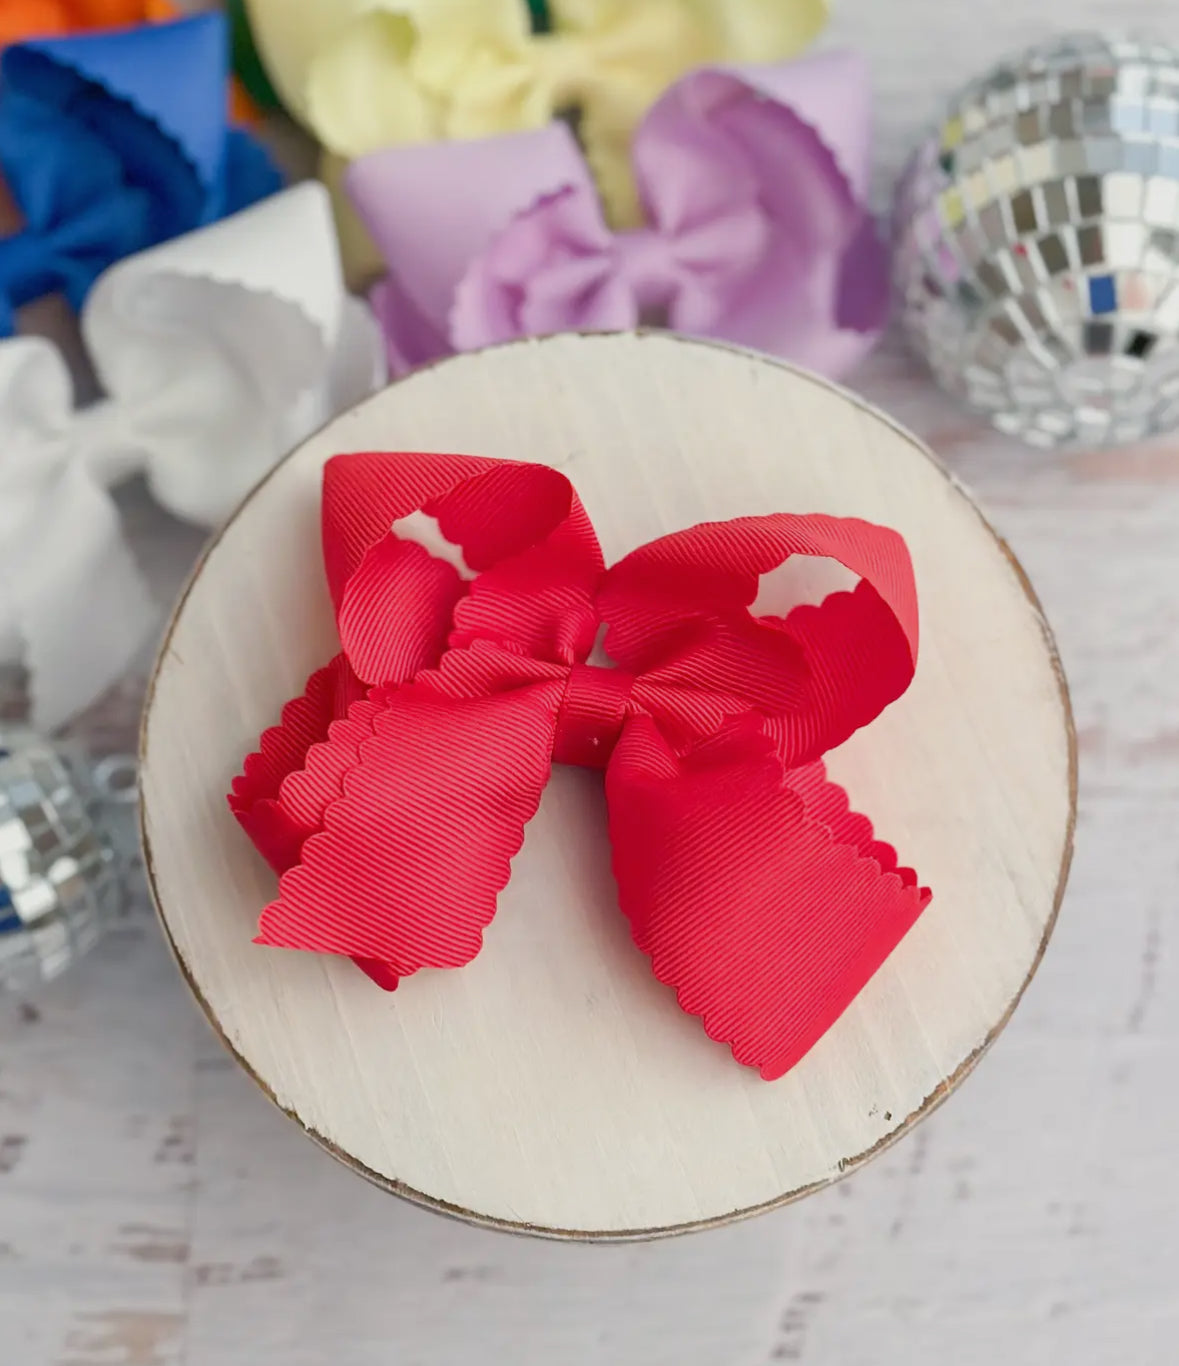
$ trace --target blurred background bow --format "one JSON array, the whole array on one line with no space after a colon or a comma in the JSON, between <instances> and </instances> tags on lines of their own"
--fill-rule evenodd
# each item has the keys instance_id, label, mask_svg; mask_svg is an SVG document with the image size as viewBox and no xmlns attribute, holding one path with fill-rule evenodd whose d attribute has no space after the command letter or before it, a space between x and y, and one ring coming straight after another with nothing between
<instances>
[{"instance_id":1,"label":"blurred background bow","mask_svg":"<svg viewBox=\"0 0 1179 1366\"><path fill-rule=\"evenodd\" d=\"M249 133L230 125L227 103L228 32L224 15L208 14L174 22L29 39L9 44L0 56L0 171L6 184L16 228L0 240L0 336L13 331L16 309L44 295L61 292L76 310L97 278L113 262L233 212L278 189L282 179L267 153Z\"/></svg>"},{"instance_id":2,"label":"blurred background bow","mask_svg":"<svg viewBox=\"0 0 1179 1366\"><path fill-rule=\"evenodd\" d=\"M834 376L844 373L873 344L885 322L889 291L886 253L865 204L869 171L867 74L859 57L837 52L779 66L697 70L673 85L645 116L633 139L634 170L645 222L638 228L615 232L608 226L587 164L566 124L483 141L389 148L353 162L346 181L357 208L390 272L371 298L387 337L391 367L396 373L445 353L558 330L614 330L651 322L766 350Z\"/></svg>"},{"instance_id":3,"label":"blurred background bow","mask_svg":"<svg viewBox=\"0 0 1179 1366\"><path fill-rule=\"evenodd\" d=\"M641 116L672 81L702 63L781 60L803 49L826 22L826 0L554 0L545 7L545 31L537 32L523 0L249 0L248 11L266 65L288 104L330 152L349 159L391 145L485 136L540 127L572 110L612 221L623 224L636 222L638 201L630 171L629 140Z\"/></svg>"},{"instance_id":4,"label":"blurred background bow","mask_svg":"<svg viewBox=\"0 0 1179 1366\"><path fill-rule=\"evenodd\" d=\"M221 222L122 261L100 277L81 317L87 351L106 398L74 412L68 367L55 345L41 337L20 337L0 344L0 525L0 662L23 661L30 674L33 723L52 728L88 703L123 672L152 622L153 608L128 551L108 487L141 473L158 501L177 517L215 526L273 464L303 436L384 382L380 338L365 307L345 294L326 191L309 181Z\"/></svg>"}]
</instances>

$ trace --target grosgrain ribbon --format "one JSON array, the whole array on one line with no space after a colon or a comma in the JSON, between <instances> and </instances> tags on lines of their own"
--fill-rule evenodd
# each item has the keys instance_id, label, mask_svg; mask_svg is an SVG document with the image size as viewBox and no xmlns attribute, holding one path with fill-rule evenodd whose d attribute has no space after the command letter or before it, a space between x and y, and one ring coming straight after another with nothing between
<instances>
[{"instance_id":1,"label":"grosgrain ribbon","mask_svg":"<svg viewBox=\"0 0 1179 1366\"><path fill-rule=\"evenodd\" d=\"M61 292L79 309L95 279L113 262L234 212L279 189L282 178L264 150L249 134L229 126L227 117L228 33L223 15L207 14L174 22L24 41L7 46L0 57L0 170L24 223L0 241L0 336L13 331L15 310L45 294Z\"/></svg>"},{"instance_id":2,"label":"grosgrain ribbon","mask_svg":"<svg viewBox=\"0 0 1179 1366\"><path fill-rule=\"evenodd\" d=\"M210 226L120 262L100 277L81 316L83 336L106 398L74 412L69 372L55 346L40 337L18 337L0 343L0 662L24 661L30 673L34 725L49 730L87 704L123 672L155 616L148 594L125 544L108 487L141 472L157 500L176 515L202 525L217 525L277 459L317 426L380 386L385 374L379 334L365 306L345 294L326 190L309 181Z\"/></svg>"},{"instance_id":3,"label":"grosgrain ribbon","mask_svg":"<svg viewBox=\"0 0 1179 1366\"><path fill-rule=\"evenodd\" d=\"M235 780L229 803L254 844L280 874L278 898L262 912L258 943L350 956L385 988L424 967L457 967L475 956L555 761L603 770L619 904L656 975L736 1058L774 1079L796 1063L835 1021L915 921L930 895L825 774L822 757L906 690L917 652L917 599L907 547L896 532L855 519L782 514L700 525L644 545L607 570L593 529L566 477L544 466L452 455L370 453L335 456L324 469L323 550L343 651L309 680ZM780 617L751 615L760 577L794 555L835 558L860 578L859 586ZM428 516L473 577L399 533L414 512ZM593 651L600 626L608 668Z\"/></svg>"},{"instance_id":4,"label":"grosgrain ribbon","mask_svg":"<svg viewBox=\"0 0 1179 1366\"><path fill-rule=\"evenodd\" d=\"M836 52L781 66L699 70L677 83L651 108L634 137L634 163L645 209L645 227L616 234L605 223L590 172L569 129L562 124L480 142L386 149L355 161L346 176L349 194L390 270L371 297L386 336L391 367L396 373L451 352L554 331L627 329L651 321L768 351L830 375L842 375L875 343L886 320L889 295L887 257L866 204L869 175L869 115L866 70L858 56Z\"/></svg>"}]
</instances>

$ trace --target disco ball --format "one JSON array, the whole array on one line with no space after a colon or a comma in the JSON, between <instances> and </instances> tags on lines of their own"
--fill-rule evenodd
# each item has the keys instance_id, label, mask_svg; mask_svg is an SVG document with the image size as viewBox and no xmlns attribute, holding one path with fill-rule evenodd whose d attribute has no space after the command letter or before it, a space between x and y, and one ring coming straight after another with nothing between
<instances>
[{"instance_id":1,"label":"disco ball","mask_svg":"<svg viewBox=\"0 0 1179 1366\"><path fill-rule=\"evenodd\" d=\"M83 768L70 765L63 753L29 731L0 729L0 989L24 991L59 975L96 941L105 922L120 909L124 892L113 848L94 823L91 808L95 797Z\"/></svg>"},{"instance_id":2,"label":"disco ball","mask_svg":"<svg viewBox=\"0 0 1179 1366\"><path fill-rule=\"evenodd\" d=\"M1179 424L1179 51L1154 43L1087 35L1055 40L1000 64L952 98L937 128L916 150L897 192L894 221L894 275L905 332L944 388L983 412L1003 431L1037 445L1118 445Z\"/></svg>"}]
</instances>

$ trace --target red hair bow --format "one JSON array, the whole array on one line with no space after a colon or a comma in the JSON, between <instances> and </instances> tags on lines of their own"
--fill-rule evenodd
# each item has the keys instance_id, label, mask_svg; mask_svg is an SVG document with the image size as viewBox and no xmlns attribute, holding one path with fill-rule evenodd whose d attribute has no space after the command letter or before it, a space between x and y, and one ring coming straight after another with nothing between
<instances>
[{"instance_id":1,"label":"red hair bow","mask_svg":"<svg viewBox=\"0 0 1179 1366\"><path fill-rule=\"evenodd\" d=\"M604 770L614 874L635 941L687 1012L767 1079L782 1075L832 1025L910 927L930 897L825 774L821 758L903 693L913 675L917 644L916 593L908 552L898 533L859 520L782 514L700 525L644 545L607 570L593 528L567 478L546 466L451 455L370 453L336 456L324 469L323 547L343 651L288 705L235 781L229 803L253 842L280 874L279 897L263 911L257 943L351 956L385 988L423 967L456 967L474 958L555 761ZM751 615L760 577L794 555L832 557L861 578L857 587L777 618ZM417 511L433 517L474 577L397 533L395 523ZM603 648L614 668L587 662L604 626Z\"/></svg>"}]
</instances>

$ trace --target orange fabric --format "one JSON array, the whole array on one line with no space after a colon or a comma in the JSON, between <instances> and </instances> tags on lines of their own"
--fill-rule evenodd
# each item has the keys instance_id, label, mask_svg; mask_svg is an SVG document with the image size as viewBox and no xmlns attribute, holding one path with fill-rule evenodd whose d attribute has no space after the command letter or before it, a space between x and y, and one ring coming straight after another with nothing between
<instances>
[{"instance_id":1,"label":"orange fabric","mask_svg":"<svg viewBox=\"0 0 1179 1366\"><path fill-rule=\"evenodd\" d=\"M257 125L261 116L255 103L237 77L231 77L229 87L229 105L231 122L237 125Z\"/></svg>"},{"instance_id":2,"label":"orange fabric","mask_svg":"<svg viewBox=\"0 0 1179 1366\"><path fill-rule=\"evenodd\" d=\"M67 31L67 21L64 13L62 0L11 0L10 4L0 13L0 47L27 37L38 35L59 34Z\"/></svg>"},{"instance_id":3,"label":"orange fabric","mask_svg":"<svg viewBox=\"0 0 1179 1366\"><path fill-rule=\"evenodd\" d=\"M164 17L175 17L176 11L169 0L5 0L4 12L0 17L0 45L27 38L45 36L95 28L107 28L133 25L148 19L157 20Z\"/></svg>"}]
</instances>

